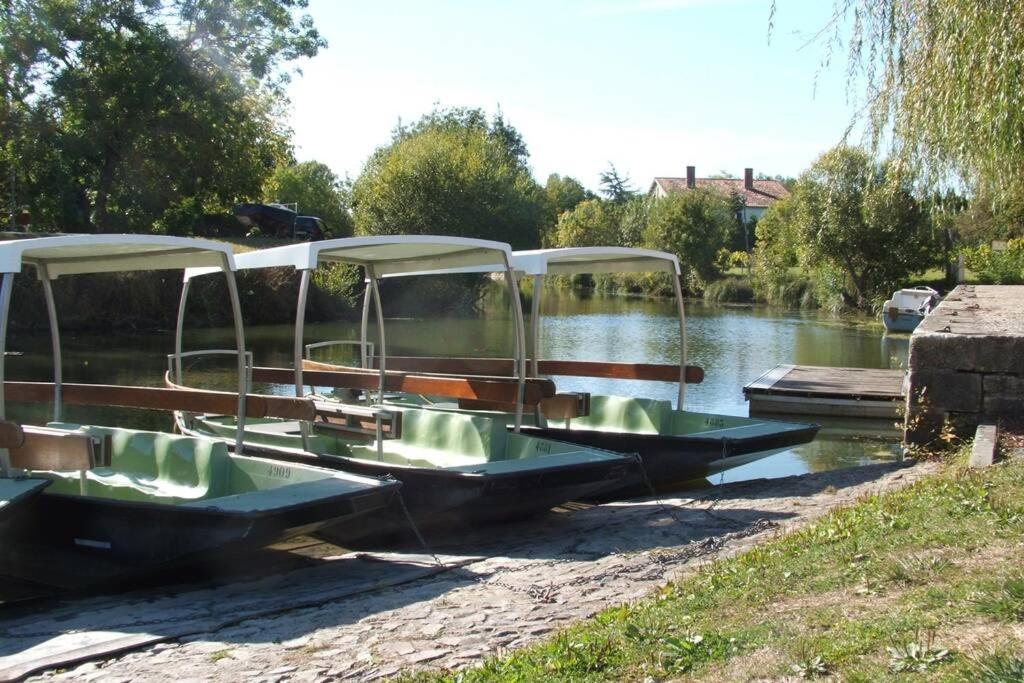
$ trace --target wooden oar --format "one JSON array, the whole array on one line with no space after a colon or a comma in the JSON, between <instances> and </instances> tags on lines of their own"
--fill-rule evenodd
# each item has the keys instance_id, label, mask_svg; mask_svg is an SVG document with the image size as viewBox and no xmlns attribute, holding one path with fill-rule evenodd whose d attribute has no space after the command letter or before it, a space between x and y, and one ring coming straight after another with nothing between
<instances>
[{"instance_id":1,"label":"wooden oar","mask_svg":"<svg viewBox=\"0 0 1024 683\"><path fill-rule=\"evenodd\" d=\"M579 376L618 379L677 382L680 375L679 365L663 364L552 360L539 360L538 372L545 375ZM514 360L502 358L454 358L432 357L387 356L387 365L389 369L412 372L437 373L459 375L486 375L507 377L514 374ZM687 365L685 380L688 384L702 383L704 377L703 368ZM377 358L372 363L377 367Z\"/></svg>"}]
</instances>

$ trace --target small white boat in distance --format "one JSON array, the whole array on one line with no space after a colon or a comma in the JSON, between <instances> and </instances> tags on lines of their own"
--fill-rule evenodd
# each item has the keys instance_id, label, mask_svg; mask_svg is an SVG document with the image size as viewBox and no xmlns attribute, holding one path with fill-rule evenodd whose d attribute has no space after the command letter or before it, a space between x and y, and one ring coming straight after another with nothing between
<instances>
[{"instance_id":1,"label":"small white boat in distance","mask_svg":"<svg viewBox=\"0 0 1024 683\"><path fill-rule=\"evenodd\" d=\"M937 303L940 297L938 291L926 286L913 287L895 291L890 299L883 304L882 320L887 330L894 332L912 332Z\"/></svg>"}]
</instances>

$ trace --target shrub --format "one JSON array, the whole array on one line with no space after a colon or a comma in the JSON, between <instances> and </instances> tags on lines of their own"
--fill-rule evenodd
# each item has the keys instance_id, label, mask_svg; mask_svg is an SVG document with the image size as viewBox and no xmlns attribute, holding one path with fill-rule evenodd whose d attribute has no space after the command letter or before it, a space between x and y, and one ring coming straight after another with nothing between
<instances>
[{"instance_id":1,"label":"shrub","mask_svg":"<svg viewBox=\"0 0 1024 683\"><path fill-rule=\"evenodd\" d=\"M1024 284L1024 238L1008 240L1006 250L996 251L987 246L982 246L975 249L969 249L964 251L966 267L973 271L981 282L996 284Z\"/></svg>"}]
</instances>

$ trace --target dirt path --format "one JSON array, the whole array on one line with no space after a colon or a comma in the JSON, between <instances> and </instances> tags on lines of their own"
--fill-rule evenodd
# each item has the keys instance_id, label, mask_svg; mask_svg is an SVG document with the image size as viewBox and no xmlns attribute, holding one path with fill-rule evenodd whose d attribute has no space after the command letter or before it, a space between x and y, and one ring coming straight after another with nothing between
<instances>
[{"instance_id":1,"label":"dirt path","mask_svg":"<svg viewBox=\"0 0 1024 683\"><path fill-rule=\"evenodd\" d=\"M489 558L401 585L247 621L177 642L162 643L106 661L88 663L66 672L44 674L45 678L82 681L163 681L172 676L180 683L189 680L317 681L387 677L409 667L457 668L471 665L487 656L519 647L612 605L635 600L686 570L691 562L740 551L781 530L789 530L864 495L901 487L936 471L936 465L925 463L909 467L886 464L774 480L728 485L662 501L641 501L579 508L434 544L436 551L454 555L475 555Z\"/></svg>"}]
</instances>

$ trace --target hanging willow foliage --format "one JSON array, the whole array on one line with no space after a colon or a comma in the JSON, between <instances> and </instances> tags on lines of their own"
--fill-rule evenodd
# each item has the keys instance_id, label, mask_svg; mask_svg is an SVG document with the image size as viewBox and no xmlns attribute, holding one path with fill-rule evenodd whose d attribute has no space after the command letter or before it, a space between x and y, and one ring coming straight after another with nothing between
<instances>
[{"instance_id":1,"label":"hanging willow foliage","mask_svg":"<svg viewBox=\"0 0 1024 683\"><path fill-rule=\"evenodd\" d=\"M958 179L972 190L1001 199L1018 192L1024 183L1024 3L1019 0L836 0L834 20L818 35L830 37L827 50L844 44L848 51L848 83L865 106L861 109L873 150L891 153L894 170L915 176L921 189L936 190Z\"/></svg>"}]
</instances>

